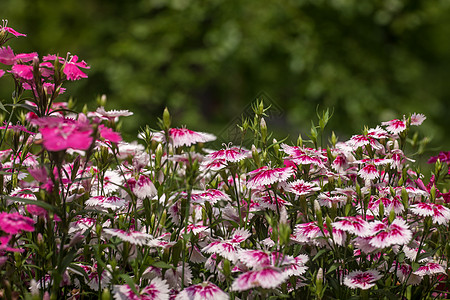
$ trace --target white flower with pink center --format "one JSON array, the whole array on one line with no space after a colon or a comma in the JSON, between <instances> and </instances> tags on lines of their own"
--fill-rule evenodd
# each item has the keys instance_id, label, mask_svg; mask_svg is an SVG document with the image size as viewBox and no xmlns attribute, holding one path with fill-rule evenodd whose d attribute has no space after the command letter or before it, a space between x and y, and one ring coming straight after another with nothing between
<instances>
[{"instance_id":1,"label":"white flower with pink center","mask_svg":"<svg viewBox=\"0 0 450 300\"><path fill-rule=\"evenodd\" d=\"M302 254L294 258L293 259L293 260L289 266L285 267L283 272L289 276L300 276L304 274L307 270L309 268L305 266L305 263L308 262L309 258L305 255Z\"/></svg>"},{"instance_id":2,"label":"white flower with pink center","mask_svg":"<svg viewBox=\"0 0 450 300\"><path fill-rule=\"evenodd\" d=\"M236 262L237 260L237 254L240 249L241 249L238 245L225 241L212 241L214 242L210 242L207 246L202 249L202 252L209 253L217 254L231 261L232 262Z\"/></svg>"},{"instance_id":3,"label":"white flower with pink center","mask_svg":"<svg viewBox=\"0 0 450 300\"><path fill-rule=\"evenodd\" d=\"M358 175L362 178L367 181L373 180L379 177L381 175L375 166L376 165L370 164L365 165L359 172L358 170Z\"/></svg>"},{"instance_id":4,"label":"white flower with pink center","mask_svg":"<svg viewBox=\"0 0 450 300\"><path fill-rule=\"evenodd\" d=\"M234 147L227 147L226 149L222 149L211 153L206 156L206 158L213 161L218 160L223 160L227 162L237 162L243 160L243 159L251 157L251 152L242 148Z\"/></svg>"},{"instance_id":5,"label":"white flower with pink center","mask_svg":"<svg viewBox=\"0 0 450 300\"><path fill-rule=\"evenodd\" d=\"M377 138L375 139L380 139L388 137L388 133L382 128L379 126L375 127L377 128L372 128L368 130L367 135L368 137Z\"/></svg>"},{"instance_id":6,"label":"white flower with pink center","mask_svg":"<svg viewBox=\"0 0 450 300\"><path fill-rule=\"evenodd\" d=\"M395 214L398 215L403 213L404 209L403 203L401 201L400 197L396 196L394 197L381 197L379 198L371 197L368 204L368 209L371 214L376 215L379 213L380 202L383 203L384 208L385 208L384 212L386 216L389 216L391 210L394 210Z\"/></svg>"},{"instance_id":7,"label":"white flower with pink center","mask_svg":"<svg viewBox=\"0 0 450 300\"><path fill-rule=\"evenodd\" d=\"M414 214L425 217L430 216L433 222L442 225L447 224L450 220L450 209L442 205L433 203L420 202L413 205L411 205L410 209Z\"/></svg>"},{"instance_id":8,"label":"white flower with pink center","mask_svg":"<svg viewBox=\"0 0 450 300\"><path fill-rule=\"evenodd\" d=\"M203 204L204 202L208 202L212 205L222 200L225 201L231 201L231 197L222 191L217 189L209 189L205 191L193 191L191 195L191 201L194 203Z\"/></svg>"},{"instance_id":9,"label":"white flower with pink center","mask_svg":"<svg viewBox=\"0 0 450 300\"><path fill-rule=\"evenodd\" d=\"M312 182L306 182L302 179L300 179L286 184L286 191L291 192L295 194L300 196L304 196L312 194L321 189L316 183Z\"/></svg>"},{"instance_id":10,"label":"white flower with pink center","mask_svg":"<svg viewBox=\"0 0 450 300\"><path fill-rule=\"evenodd\" d=\"M229 240L228 240L230 243L239 244L243 242L248 239L251 235L251 234L247 229L241 228L237 228L239 229L234 230Z\"/></svg>"},{"instance_id":11,"label":"white flower with pink center","mask_svg":"<svg viewBox=\"0 0 450 300\"><path fill-rule=\"evenodd\" d=\"M206 281L205 282L189 286L182 291L176 296L175 300L228 300L229 296L213 283Z\"/></svg>"},{"instance_id":12,"label":"white flower with pink center","mask_svg":"<svg viewBox=\"0 0 450 300\"><path fill-rule=\"evenodd\" d=\"M169 135L170 143L176 148L183 146L187 146L188 147L194 144L208 142L213 141L217 138L213 135L208 133L201 132L197 132L190 130L186 128L170 128L169 131Z\"/></svg>"},{"instance_id":13,"label":"white flower with pink center","mask_svg":"<svg viewBox=\"0 0 450 300\"><path fill-rule=\"evenodd\" d=\"M136 288L137 293L134 292L129 285L115 285L113 291L114 295L114 299L119 300L126 300L130 299L137 300L169 300L169 287L165 280L160 279L159 277L154 277L146 287L140 289L136 284Z\"/></svg>"},{"instance_id":14,"label":"white flower with pink center","mask_svg":"<svg viewBox=\"0 0 450 300\"><path fill-rule=\"evenodd\" d=\"M355 151L356 150L361 147L368 145L374 150L379 150L383 149L383 146L375 139L371 137L363 135L355 135L351 137L351 139L346 142L347 145L351 147L351 149Z\"/></svg>"},{"instance_id":15,"label":"white flower with pink center","mask_svg":"<svg viewBox=\"0 0 450 300\"><path fill-rule=\"evenodd\" d=\"M151 198L157 194L157 191L153 183L148 176L144 175L141 174L137 180L133 177L129 178L127 181L127 185L136 196L136 197L140 199L144 199L147 197Z\"/></svg>"},{"instance_id":16,"label":"white flower with pink center","mask_svg":"<svg viewBox=\"0 0 450 300\"><path fill-rule=\"evenodd\" d=\"M250 189L271 185L279 182L283 182L290 178L294 174L294 170L290 167L286 167L280 168L270 169L266 165L247 174L251 177L247 182L247 188Z\"/></svg>"},{"instance_id":17,"label":"white flower with pink center","mask_svg":"<svg viewBox=\"0 0 450 300\"><path fill-rule=\"evenodd\" d=\"M122 208L126 205L127 201L119 197L115 196L108 196L110 197L102 196L95 196L88 199L85 203L86 205L91 206L102 209L106 209L117 210Z\"/></svg>"},{"instance_id":18,"label":"white flower with pink center","mask_svg":"<svg viewBox=\"0 0 450 300\"><path fill-rule=\"evenodd\" d=\"M426 275L433 275L440 274L445 274L446 272L445 268L440 264L435 262L428 262L423 266L419 267L413 274L417 275L422 277Z\"/></svg>"},{"instance_id":19,"label":"white flower with pink center","mask_svg":"<svg viewBox=\"0 0 450 300\"><path fill-rule=\"evenodd\" d=\"M382 122L382 125L386 125L387 126L386 129L387 131L393 134L397 134L403 132L406 128L406 121L404 120L395 119L390 121L384 122Z\"/></svg>"},{"instance_id":20,"label":"white flower with pink center","mask_svg":"<svg viewBox=\"0 0 450 300\"><path fill-rule=\"evenodd\" d=\"M267 267L262 269L258 270L249 271L242 274L236 279L234 281L231 287L231 291L239 291L237 292L248 290L254 288L261 287L265 289L272 289L277 287L287 279L288 275L277 268Z\"/></svg>"},{"instance_id":21,"label":"white flower with pink center","mask_svg":"<svg viewBox=\"0 0 450 300\"><path fill-rule=\"evenodd\" d=\"M370 235L370 224L360 217L346 216L348 217L342 217L338 218L339 220L332 223L332 227L338 229L354 234L360 237L366 237Z\"/></svg>"},{"instance_id":22,"label":"white flower with pink center","mask_svg":"<svg viewBox=\"0 0 450 300\"><path fill-rule=\"evenodd\" d=\"M366 271L355 271L351 272L347 275L344 278L344 285L345 285L353 289L357 288L362 289L364 290L369 289L374 286L376 281L382 278L382 274L381 276L378 271L374 270L368 270Z\"/></svg>"},{"instance_id":23,"label":"white flower with pink center","mask_svg":"<svg viewBox=\"0 0 450 300\"><path fill-rule=\"evenodd\" d=\"M409 227L403 219L397 218L390 224L387 223L387 219L383 221L385 222L377 221L370 223L370 236L372 236L369 243L373 246L379 248L384 248L388 247L392 245L402 245L406 244L410 241L412 237L412 233Z\"/></svg>"},{"instance_id":24,"label":"white flower with pink center","mask_svg":"<svg viewBox=\"0 0 450 300\"><path fill-rule=\"evenodd\" d=\"M120 229L110 228L105 228L103 230L106 235L111 236L117 237L124 241L128 242L131 244L138 245L142 245L146 244L148 240L152 239L152 236L149 234L143 233L139 231L125 231Z\"/></svg>"},{"instance_id":25,"label":"white flower with pink center","mask_svg":"<svg viewBox=\"0 0 450 300\"><path fill-rule=\"evenodd\" d=\"M346 204L347 200L347 196L343 195L339 195L331 196L324 193L321 193L317 198L317 200L321 206L332 207L334 206L332 205L336 205L336 207L341 207Z\"/></svg>"}]
</instances>

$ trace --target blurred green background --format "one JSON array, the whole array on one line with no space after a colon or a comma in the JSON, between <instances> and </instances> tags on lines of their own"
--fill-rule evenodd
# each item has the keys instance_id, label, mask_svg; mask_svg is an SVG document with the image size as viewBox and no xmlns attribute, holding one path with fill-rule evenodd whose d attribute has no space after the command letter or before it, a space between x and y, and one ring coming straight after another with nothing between
<instances>
[{"instance_id":1,"label":"blurred green background","mask_svg":"<svg viewBox=\"0 0 450 300\"><path fill-rule=\"evenodd\" d=\"M342 140L360 132L364 125L374 127L381 122L413 112L424 113L428 118L422 127L422 133L434 138L431 146L436 150L450 150L450 142L448 138L450 95L450 1L446 0L244 0L74 0L54 1L32 0L2 0L0 6L1 17L9 20L9 25L29 37L11 40L10 44L16 52L38 51L41 56L50 53L58 53L63 56L69 51L83 59L91 66L88 79L66 85L68 91L64 99L73 94L80 110L85 103L94 110L96 95L108 95L107 109L128 109L136 113L124 123L124 129L133 140L138 129L146 124L154 127L165 106L171 111L176 126L186 124L189 129L220 133L245 111L261 92L275 104L281 116L268 126L296 140L299 132L308 133L312 120L316 120L316 108L335 110L329 126ZM9 99L11 94L11 79L0 80L0 99Z\"/></svg>"}]
</instances>

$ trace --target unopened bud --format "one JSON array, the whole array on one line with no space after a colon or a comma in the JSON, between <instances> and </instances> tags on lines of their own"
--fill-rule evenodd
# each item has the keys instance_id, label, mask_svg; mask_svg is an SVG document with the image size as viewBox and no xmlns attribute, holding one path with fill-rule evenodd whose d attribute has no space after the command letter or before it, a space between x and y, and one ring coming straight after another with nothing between
<instances>
[{"instance_id":1,"label":"unopened bud","mask_svg":"<svg viewBox=\"0 0 450 300\"><path fill-rule=\"evenodd\" d=\"M261 118L260 125L262 140L265 141L267 137L267 126L264 118Z\"/></svg>"},{"instance_id":2,"label":"unopened bud","mask_svg":"<svg viewBox=\"0 0 450 300\"><path fill-rule=\"evenodd\" d=\"M163 117L163 125L165 130L168 130L170 128L171 124L171 119L169 111L166 106L165 110L164 108Z\"/></svg>"}]
</instances>

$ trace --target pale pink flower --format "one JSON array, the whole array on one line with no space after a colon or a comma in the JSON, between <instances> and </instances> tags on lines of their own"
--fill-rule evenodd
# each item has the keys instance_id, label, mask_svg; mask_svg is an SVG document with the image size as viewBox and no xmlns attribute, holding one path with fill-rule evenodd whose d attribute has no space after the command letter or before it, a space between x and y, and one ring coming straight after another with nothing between
<instances>
[{"instance_id":1,"label":"pale pink flower","mask_svg":"<svg viewBox=\"0 0 450 300\"><path fill-rule=\"evenodd\" d=\"M370 228L369 223L360 217L346 216L348 217L339 217L338 220L340 221L336 221L332 223L332 227L338 229L354 234L360 237L366 237L370 235L370 231L369 230Z\"/></svg>"},{"instance_id":2,"label":"pale pink flower","mask_svg":"<svg viewBox=\"0 0 450 300\"><path fill-rule=\"evenodd\" d=\"M208 133L201 132L197 132L190 130L186 128L170 128L169 133L170 143L176 148L183 146L190 146L197 143L203 143L213 141L217 138L213 135Z\"/></svg>"},{"instance_id":3,"label":"pale pink flower","mask_svg":"<svg viewBox=\"0 0 450 300\"><path fill-rule=\"evenodd\" d=\"M391 133L393 134L397 134L403 132L406 128L406 122L405 120L393 119L393 120L385 122L382 122L382 125L387 125L386 130Z\"/></svg>"},{"instance_id":4,"label":"pale pink flower","mask_svg":"<svg viewBox=\"0 0 450 300\"><path fill-rule=\"evenodd\" d=\"M106 228L102 230L106 235L110 236L114 236L119 238L124 241L131 243L129 244L139 245L143 245L147 243L147 241L153 238L150 234L145 233L138 231L125 231L120 229L110 228Z\"/></svg>"},{"instance_id":5,"label":"pale pink flower","mask_svg":"<svg viewBox=\"0 0 450 300\"><path fill-rule=\"evenodd\" d=\"M409 264L405 264L405 263L395 265L395 262L394 264L389 271L392 273L397 269L396 274L400 281L400 282L405 283L409 285L417 285L421 282L422 278L422 277L412 273L412 268Z\"/></svg>"},{"instance_id":6,"label":"pale pink flower","mask_svg":"<svg viewBox=\"0 0 450 300\"><path fill-rule=\"evenodd\" d=\"M334 206L332 205L336 205L336 207L341 207L346 204L347 200L347 196L343 195L340 195L330 196L324 193L322 193L318 195L317 200L321 206L332 207Z\"/></svg>"},{"instance_id":7,"label":"pale pink flower","mask_svg":"<svg viewBox=\"0 0 450 300\"><path fill-rule=\"evenodd\" d=\"M377 221L370 223L370 235L372 237L369 243L373 246L379 248L384 248L388 247L392 245L402 245L406 244L410 241L412 237L412 233L409 227L403 219L397 218L390 224L387 223L387 219L383 221L385 222Z\"/></svg>"},{"instance_id":8,"label":"pale pink flower","mask_svg":"<svg viewBox=\"0 0 450 300\"><path fill-rule=\"evenodd\" d=\"M378 248L371 245L370 242L372 238L373 237L356 237L353 241L354 246L355 244L355 249L357 249L367 254L375 251L379 249Z\"/></svg>"},{"instance_id":9,"label":"pale pink flower","mask_svg":"<svg viewBox=\"0 0 450 300\"><path fill-rule=\"evenodd\" d=\"M127 110L114 110L106 111L104 107L98 107L96 111L93 113L89 114L89 116L96 116L102 119L109 120L114 120L118 118L119 117L126 116L130 116L134 113Z\"/></svg>"},{"instance_id":10,"label":"pale pink flower","mask_svg":"<svg viewBox=\"0 0 450 300\"><path fill-rule=\"evenodd\" d=\"M183 275L183 264L185 264L184 269L184 284L189 286L192 282L192 272L190 266L185 262L180 262L176 269L168 269L165 273L164 277L171 288L176 289L181 289L181 279Z\"/></svg>"},{"instance_id":11,"label":"pale pink flower","mask_svg":"<svg viewBox=\"0 0 450 300\"><path fill-rule=\"evenodd\" d=\"M182 291L176 296L175 300L228 300L229 296L213 283L206 281L202 283L192 285L186 288Z\"/></svg>"},{"instance_id":12,"label":"pale pink flower","mask_svg":"<svg viewBox=\"0 0 450 300\"><path fill-rule=\"evenodd\" d=\"M388 196L389 197L381 197L379 198L371 197L368 204L368 209L371 213L375 215L379 213L379 208L380 202L382 202L385 209L384 212L386 216L389 216L391 210L394 210L395 214L398 215L403 213L404 209L404 207L399 196L392 197Z\"/></svg>"},{"instance_id":13,"label":"pale pink flower","mask_svg":"<svg viewBox=\"0 0 450 300\"><path fill-rule=\"evenodd\" d=\"M114 299L119 300L169 300L169 287L165 280L158 277L155 277L150 281L148 285L143 288L140 288L136 285L137 294L135 294L133 290L127 284L123 285L115 285L113 291L114 295Z\"/></svg>"},{"instance_id":14,"label":"pale pink flower","mask_svg":"<svg viewBox=\"0 0 450 300\"><path fill-rule=\"evenodd\" d=\"M228 165L226 160L224 159L217 159L215 160L211 160L213 161L207 160L203 161L200 167L200 170L203 171L218 171L225 168Z\"/></svg>"},{"instance_id":15,"label":"pale pink flower","mask_svg":"<svg viewBox=\"0 0 450 300\"><path fill-rule=\"evenodd\" d=\"M442 225L448 223L450 220L450 209L442 205L431 203L422 202L411 205L410 209L414 214L425 217L430 216L433 222Z\"/></svg>"},{"instance_id":16,"label":"pale pink flower","mask_svg":"<svg viewBox=\"0 0 450 300\"><path fill-rule=\"evenodd\" d=\"M305 263L308 262L309 258L305 255L302 254L294 258L291 264L284 268L283 267L283 271L286 275L291 276L300 276L304 274L307 270L309 268L305 266Z\"/></svg>"},{"instance_id":17,"label":"pale pink flower","mask_svg":"<svg viewBox=\"0 0 450 300\"><path fill-rule=\"evenodd\" d=\"M71 224L71 226L69 230L69 233L72 233L80 231L82 233L83 233L87 230L94 228L95 224L96 226L97 221L95 218L91 218L85 217L86 218L81 218Z\"/></svg>"},{"instance_id":18,"label":"pale pink flower","mask_svg":"<svg viewBox=\"0 0 450 300\"><path fill-rule=\"evenodd\" d=\"M251 157L251 152L247 150L241 148L235 147L227 147L227 148L216 151L211 153L206 156L207 159L212 160L224 160L227 162L237 162L249 157Z\"/></svg>"},{"instance_id":19,"label":"pale pink flower","mask_svg":"<svg viewBox=\"0 0 450 300\"><path fill-rule=\"evenodd\" d=\"M243 291L258 287L261 287L267 289L271 289L275 288L285 281L288 277L288 275L276 268L271 267L267 267L262 269L258 270L249 271L242 274L236 279L234 281L231 287L231 291Z\"/></svg>"},{"instance_id":20,"label":"pale pink flower","mask_svg":"<svg viewBox=\"0 0 450 300\"><path fill-rule=\"evenodd\" d=\"M413 125L417 126L421 125L426 118L427 117L423 114L421 114L413 113L411 116L411 125Z\"/></svg>"},{"instance_id":21,"label":"pale pink flower","mask_svg":"<svg viewBox=\"0 0 450 300\"><path fill-rule=\"evenodd\" d=\"M202 252L213 254L217 254L231 261L232 262L236 262L237 260L237 255L239 250L241 249L237 244L226 241L211 241L207 246L202 249Z\"/></svg>"},{"instance_id":22,"label":"pale pink flower","mask_svg":"<svg viewBox=\"0 0 450 300\"><path fill-rule=\"evenodd\" d=\"M375 281L376 281L382 278L383 276L379 274L379 272L375 270L370 270L366 271L355 271L351 272L347 275L344 278L344 285L345 285L353 289L357 288L365 290L375 286Z\"/></svg>"},{"instance_id":23,"label":"pale pink flower","mask_svg":"<svg viewBox=\"0 0 450 300\"><path fill-rule=\"evenodd\" d=\"M234 244L239 244L243 242L248 239L251 235L251 234L247 229L241 228L239 228L234 230L231 236L227 241Z\"/></svg>"},{"instance_id":24,"label":"pale pink flower","mask_svg":"<svg viewBox=\"0 0 450 300\"><path fill-rule=\"evenodd\" d=\"M445 268L440 264L435 262L428 262L423 266L419 267L413 274L417 275L422 277L426 275L435 275L441 273L445 274L446 272Z\"/></svg>"},{"instance_id":25,"label":"pale pink flower","mask_svg":"<svg viewBox=\"0 0 450 300\"><path fill-rule=\"evenodd\" d=\"M279 182L283 182L290 178L294 174L294 170L290 167L277 168L273 169L269 169L266 165L260 168L250 172L247 174L251 177L247 182L247 188L252 189L259 187L270 185Z\"/></svg>"},{"instance_id":26,"label":"pale pink flower","mask_svg":"<svg viewBox=\"0 0 450 300\"><path fill-rule=\"evenodd\" d=\"M117 210L124 207L127 202L127 201L119 197L115 196L94 196L89 199L84 203L89 206L93 206L99 208Z\"/></svg>"},{"instance_id":27,"label":"pale pink flower","mask_svg":"<svg viewBox=\"0 0 450 300\"><path fill-rule=\"evenodd\" d=\"M23 216L18 213L14 212L13 213L1 212L0 215L0 229L9 234L16 234L22 231L27 231L31 232L34 231L34 222L31 218Z\"/></svg>"},{"instance_id":28,"label":"pale pink flower","mask_svg":"<svg viewBox=\"0 0 450 300\"><path fill-rule=\"evenodd\" d=\"M300 179L286 184L285 190L289 192L291 192L297 195L302 196L310 195L321 189L316 183L312 182L306 182L302 179Z\"/></svg>"},{"instance_id":29,"label":"pale pink flower","mask_svg":"<svg viewBox=\"0 0 450 300\"><path fill-rule=\"evenodd\" d=\"M108 268L104 268L102 273L100 275L98 272L98 266L95 262L92 266L79 264L78 266L82 268L85 272L87 275L87 279L85 276L85 283L93 290L98 291L99 289L100 282L102 287L108 286L111 280L112 276L110 272L109 273ZM84 278L84 274L81 273L72 269L73 272L83 276Z\"/></svg>"}]
</instances>

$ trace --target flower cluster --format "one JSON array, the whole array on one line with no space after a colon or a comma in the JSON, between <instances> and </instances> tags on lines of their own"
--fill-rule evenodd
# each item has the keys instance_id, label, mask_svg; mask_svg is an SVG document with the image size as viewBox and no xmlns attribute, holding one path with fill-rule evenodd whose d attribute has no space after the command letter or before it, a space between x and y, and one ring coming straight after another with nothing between
<instances>
[{"instance_id":1,"label":"flower cluster","mask_svg":"<svg viewBox=\"0 0 450 300\"><path fill-rule=\"evenodd\" d=\"M138 136L142 143L124 141L116 130L120 119L133 114L127 111L106 111L103 100L97 110L78 114L68 109L71 103L55 102L64 80L77 80L88 76L79 68L89 68L75 56L68 57L46 56L40 63L37 54L14 54L9 46L0 48L0 62L10 65L17 91L31 89L32 101L22 106L29 111L17 125L11 125L18 111L10 111L11 118L2 128L0 192L2 193L0 211L0 293L30 293L35 296L75 299L87 297L108 299L260 299L267 297L312 299L364 297L413 298L448 297L450 288L448 274L450 208L443 186L438 186L448 175L441 156L435 160L436 169L428 184L406 153L408 132L426 120L422 114L413 114L381 124L341 142L333 135L328 146L319 143L322 125L313 128L310 143L300 137L296 145L270 140L264 118L266 109L261 102L254 107L254 121L246 121L241 134L253 134L253 145L225 145L220 149L208 149L208 142L216 140L214 135L172 125L169 112L165 111L158 130L145 129ZM0 34L21 35L3 24ZM22 104L25 100L19 92L15 101Z\"/></svg>"}]
</instances>

